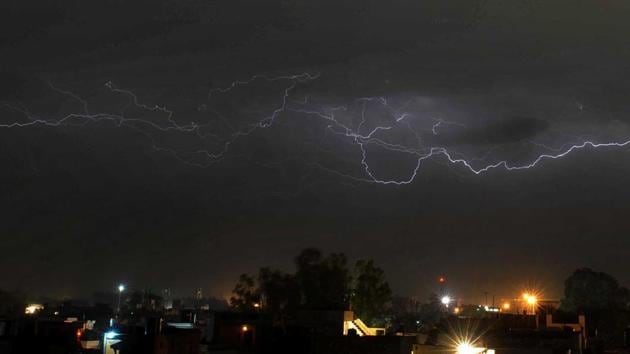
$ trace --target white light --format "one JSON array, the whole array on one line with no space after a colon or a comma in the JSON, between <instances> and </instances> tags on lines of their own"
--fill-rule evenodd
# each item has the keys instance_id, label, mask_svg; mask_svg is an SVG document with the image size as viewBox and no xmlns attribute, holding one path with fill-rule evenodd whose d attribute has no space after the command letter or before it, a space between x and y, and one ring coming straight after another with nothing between
<instances>
[{"instance_id":1,"label":"white light","mask_svg":"<svg viewBox=\"0 0 630 354\"><path fill-rule=\"evenodd\" d=\"M40 304L29 304L25 309L25 314L30 315L32 315L38 312L39 311L44 309L44 306Z\"/></svg>"},{"instance_id":2,"label":"white light","mask_svg":"<svg viewBox=\"0 0 630 354\"><path fill-rule=\"evenodd\" d=\"M441 299L441 303L446 306L448 306L451 302L452 301L450 297L448 296L443 296Z\"/></svg>"},{"instance_id":3,"label":"white light","mask_svg":"<svg viewBox=\"0 0 630 354\"><path fill-rule=\"evenodd\" d=\"M110 331L105 333L105 338L107 339L111 339L115 338L118 334L118 333L114 331Z\"/></svg>"},{"instance_id":4,"label":"white light","mask_svg":"<svg viewBox=\"0 0 630 354\"><path fill-rule=\"evenodd\" d=\"M485 348L480 347L476 347L474 346L468 342L463 342L458 345L457 344L456 353L459 354L477 354L485 351Z\"/></svg>"},{"instance_id":5,"label":"white light","mask_svg":"<svg viewBox=\"0 0 630 354\"><path fill-rule=\"evenodd\" d=\"M125 290L125 286L122 284L121 283L118 287L119 292L123 292Z\"/></svg>"}]
</instances>

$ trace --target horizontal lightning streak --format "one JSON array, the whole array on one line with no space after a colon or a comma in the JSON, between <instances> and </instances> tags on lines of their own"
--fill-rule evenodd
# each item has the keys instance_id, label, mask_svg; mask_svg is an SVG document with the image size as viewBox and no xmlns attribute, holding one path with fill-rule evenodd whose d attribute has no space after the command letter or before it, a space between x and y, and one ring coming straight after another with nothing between
<instances>
[{"instance_id":1,"label":"horizontal lightning streak","mask_svg":"<svg viewBox=\"0 0 630 354\"><path fill-rule=\"evenodd\" d=\"M477 176L494 169L503 169L509 171L523 170L535 167L543 161L560 159L578 150L623 147L630 145L630 140L613 142L598 142L582 139L579 143L564 144L557 148L551 148L543 144L528 142L533 146L553 152L539 155L528 163L512 164L506 159L488 163L481 167L474 167L487 159L494 148L489 149L482 157L468 158L444 146L423 145L423 137L410 122L417 116L404 110L409 102L398 108L393 108L386 97L359 97L351 103L358 106L359 122L355 129L337 114L351 114L355 111L349 106L326 106L313 103L310 95L304 95L301 100L295 100L290 97L299 84L305 84L319 78L320 74L300 73L302 74L271 77L266 75L255 75L246 80L235 81L225 87L209 90L207 100L230 94L239 87L250 85L258 81L283 84L280 101L270 113L240 129L234 129L224 137L214 132L202 133L202 129L208 128L210 123L200 124L193 122L181 126L175 119L175 113L164 106L143 104L133 92L116 87L111 81L105 84L110 92L127 97L130 102L118 113L90 113L88 102L78 95L49 84L51 89L78 102L82 109L80 113L71 113L57 119L45 119L34 115L27 109L5 102L4 106L23 115L29 121L5 123L0 124L0 128L10 129L31 127L37 125L50 127L79 126L102 121L111 121L117 126L136 130L148 138L155 150L167 153L187 164L202 167L210 166L224 159L233 144L258 130L271 128L284 112L312 116L326 123L324 128L358 148L362 158L357 162L365 176L357 176L327 167L318 162L305 162L309 165L338 176L360 182L388 185L404 185L412 183L416 178L423 163L429 159L441 157L451 164L463 167ZM415 163L406 177L394 179L380 178L369 162L368 146L375 146L386 151L414 156ZM183 151L161 146L155 136L154 132L194 134L201 139L212 138L213 142L218 143L218 148ZM372 126L367 114L372 105L377 105L389 112L391 120L386 124ZM166 120L161 123L146 119L130 117L129 107L166 116ZM410 133L415 137L417 146L407 146L402 143L389 141L391 134L400 130ZM464 124L431 118L432 123L427 130L437 137L446 126Z\"/></svg>"}]
</instances>

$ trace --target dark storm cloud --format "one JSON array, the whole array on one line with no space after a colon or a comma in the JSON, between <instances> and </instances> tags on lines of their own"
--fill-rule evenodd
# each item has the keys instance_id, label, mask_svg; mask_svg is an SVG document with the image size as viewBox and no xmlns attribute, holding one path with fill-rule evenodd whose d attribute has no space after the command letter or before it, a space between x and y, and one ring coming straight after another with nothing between
<instances>
[{"instance_id":1,"label":"dark storm cloud","mask_svg":"<svg viewBox=\"0 0 630 354\"><path fill-rule=\"evenodd\" d=\"M7 101L5 102L21 99L42 91L43 83L31 76L30 78L26 75L15 71L8 70L4 71L0 71L0 101Z\"/></svg>"},{"instance_id":2,"label":"dark storm cloud","mask_svg":"<svg viewBox=\"0 0 630 354\"><path fill-rule=\"evenodd\" d=\"M436 159L424 162L415 182L403 187L358 183L317 168L312 161L359 176L364 172L359 149L321 127L326 124L312 118L287 113L273 126L233 145L233 154L206 169L193 168L153 148L153 142L143 135L107 122L67 128L0 129L0 232L0 247L8 256L0 257L0 287L46 292L85 293L120 279L157 287L165 284L186 291L201 286L217 294L228 291L236 274L267 264L286 266L299 248L314 245L328 250L350 252L353 257L374 258L384 265L398 292L414 293L421 291L411 278L430 282L434 274L445 272L460 280L463 297L508 288L528 274L545 274L557 282L574 267L588 265L614 272L623 279L627 229L627 151L590 151L514 174L496 169L480 177ZM265 86L214 102L207 102L208 91L257 74L322 73L319 79L295 91L321 99L322 104L351 104L357 97L384 96L398 103L409 97L420 98L411 111L423 120L421 135L427 141L458 145L508 145L555 134L565 140L550 140L552 148L567 141L566 135L609 132L608 121L627 119L630 1L600 1L342 0L306 1L203 0L63 1L9 0L0 5L0 100L25 105L45 118L83 109L79 103L49 90L48 81L88 99L94 111L119 111L128 101L107 91L102 85L110 80L137 93L144 103L166 105L180 122L208 119L202 105L230 112L265 110L277 104L278 87ZM417 161L414 155L404 155L402 163L388 155L373 163L393 177L405 176ZM461 123L441 127L437 136L431 134L432 118ZM417 137L391 133L393 137L412 145ZM178 136L167 136L175 144L196 144ZM15 113L3 109L1 122L14 119ZM379 113L377 118L391 122L393 117ZM625 137L623 124L616 132ZM163 114L149 117L164 121Z\"/></svg>"},{"instance_id":3,"label":"dark storm cloud","mask_svg":"<svg viewBox=\"0 0 630 354\"><path fill-rule=\"evenodd\" d=\"M549 125L546 121L540 119L514 116L516 117L506 117L502 120L497 122L492 122L481 127L457 127L451 128L434 140L446 145L466 144L475 145L488 145L507 144L514 143L534 138L548 129Z\"/></svg>"}]
</instances>

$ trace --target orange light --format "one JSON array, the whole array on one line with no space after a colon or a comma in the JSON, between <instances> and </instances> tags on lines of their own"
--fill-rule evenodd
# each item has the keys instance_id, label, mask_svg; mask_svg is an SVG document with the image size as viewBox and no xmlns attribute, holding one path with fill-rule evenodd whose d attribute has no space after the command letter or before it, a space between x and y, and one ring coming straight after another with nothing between
<instances>
[{"instance_id":1,"label":"orange light","mask_svg":"<svg viewBox=\"0 0 630 354\"><path fill-rule=\"evenodd\" d=\"M243 332L247 332L249 329L247 325L243 325L241 328L241 329Z\"/></svg>"},{"instance_id":2,"label":"orange light","mask_svg":"<svg viewBox=\"0 0 630 354\"><path fill-rule=\"evenodd\" d=\"M509 302L504 302L502 306L503 310L509 310L511 306Z\"/></svg>"},{"instance_id":3,"label":"orange light","mask_svg":"<svg viewBox=\"0 0 630 354\"><path fill-rule=\"evenodd\" d=\"M77 338L81 337L82 333L81 329L78 329L76 332L76 334Z\"/></svg>"},{"instance_id":4,"label":"orange light","mask_svg":"<svg viewBox=\"0 0 630 354\"><path fill-rule=\"evenodd\" d=\"M253 307L258 308L260 307L260 304L259 303L255 303L254 302Z\"/></svg>"},{"instance_id":5,"label":"orange light","mask_svg":"<svg viewBox=\"0 0 630 354\"><path fill-rule=\"evenodd\" d=\"M536 296L530 295L526 300L529 305L534 305L536 304L538 300L537 300Z\"/></svg>"},{"instance_id":6,"label":"orange light","mask_svg":"<svg viewBox=\"0 0 630 354\"><path fill-rule=\"evenodd\" d=\"M441 276L438 278L439 283L445 283L446 279L445 277Z\"/></svg>"},{"instance_id":7,"label":"orange light","mask_svg":"<svg viewBox=\"0 0 630 354\"><path fill-rule=\"evenodd\" d=\"M459 307L455 307L453 310L455 314L457 314L461 311Z\"/></svg>"}]
</instances>

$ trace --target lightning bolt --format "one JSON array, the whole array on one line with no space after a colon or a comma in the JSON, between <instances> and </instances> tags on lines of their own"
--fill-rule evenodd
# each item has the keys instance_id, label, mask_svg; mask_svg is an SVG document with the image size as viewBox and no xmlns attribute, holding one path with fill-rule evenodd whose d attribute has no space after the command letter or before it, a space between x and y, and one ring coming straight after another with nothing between
<instances>
[{"instance_id":1,"label":"lightning bolt","mask_svg":"<svg viewBox=\"0 0 630 354\"><path fill-rule=\"evenodd\" d=\"M294 93L300 88L306 88L321 75L305 72L300 74L279 76L255 75L246 80L236 80L225 86L209 90L201 110L210 112L215 116L205 122L191 122L183 125L177 121L175 112L162 105L144 103L134 92L118 87L112 82L104 83L110 94L126 98L128 102L116 112L92 112L89 103L79 95L49 83L49 89L75 102L81 107L80 111L67 114L58 118L46 118L35 114L21 105L8 102L1 102L6 108L22 115L26 120L0 123L0 128L15 129L43 126L49 127L80 126L107 120L117 127L132 129L147 137L155 150L170 154L180 161L193 166L208 167L221 161L239 141L256 132L273 128L280 118L312 117L322 123L322 129L343 141L359 153L360 159L353 162L361 173L333 169L318 161L304 161L308 165L337 176L360 182L388 185L404 185L413 183L425 162L437 159L451 165L459 166L477 176L495 169L514 171L530 169L548 160L559 160L577 151L588 149L621 148L630 145L630 140L598 142L577 136L574 143L566 143L556 148L533 141L526 142L530 147L547 151L539 154L527 162L519 164L511 163L507 158L486 162L496 154L497 147L491 147L479 156L466 156L452 147L432 142L451 126L466 127L463 123L422 116L408 108L414 103L414 97L397 106L387 96L359 97L344 105L333 105L317 103L316 95ZM279 99L274 108L250 122L238 123L237 117L228 117L212 106L212 102L229 96L241 88L261 83L277 87ZM371 152L374 148L382 151L410 157L414 162L405 176L396 178L378 177L383 173L370 164ZM160 134L176 134L194 137L207 147L186 149L170 147L160 142ZM413 142L396 140L401 134L410 137ZM138 117L137 111L152 115L151 119ZM217 121L223 125L223 129L216 129Z\"/></svg>"}]
</instances>

